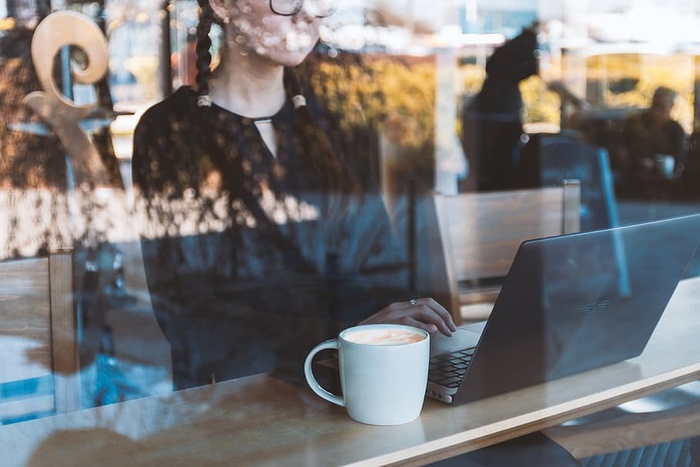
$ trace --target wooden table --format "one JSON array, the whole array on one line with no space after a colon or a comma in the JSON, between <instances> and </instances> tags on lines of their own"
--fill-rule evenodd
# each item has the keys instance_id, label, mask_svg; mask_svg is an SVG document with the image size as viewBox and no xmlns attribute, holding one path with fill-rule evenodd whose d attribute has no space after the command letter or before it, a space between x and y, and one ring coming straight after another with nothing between
<instances>
[{"instance_id":1,"label":"wooden table","mask_svg":"<svg viewBox=\"0 0 700 467\"><path fill-rule=\"evenodd\" d=\"M427 399L421 418L411 423L393 427L367 426L351 421L342 409L325 402L305 388L298 388L265 375L261 375L173 393L165 397L154 397L0 427L0 457L5 465L302 465L365 465L396 464L418 465L490 445L700 378L700 277L681 282L645 352L638 358L556 381L461 406L450 406Z\"/></svg>"}]
</instances>

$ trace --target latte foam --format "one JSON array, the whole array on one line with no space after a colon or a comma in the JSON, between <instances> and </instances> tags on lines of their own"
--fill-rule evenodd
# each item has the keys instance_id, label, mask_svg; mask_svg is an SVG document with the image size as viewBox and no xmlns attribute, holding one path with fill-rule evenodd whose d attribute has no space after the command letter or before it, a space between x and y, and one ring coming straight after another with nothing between
<instances>
[{"instance_id":1,"label":"latte foam","mask_svg":"<svg viewBox=\"0 0 700 467\"><path fill-rule=\"evenodd\" d=\"M401 345L414 343L424 340L425 336L421 333L403 329L394 329L389 328L385 329L381 329L359 330L343 336L347 341L359 344L374 345Z\"/></svg>"}]
</instances>

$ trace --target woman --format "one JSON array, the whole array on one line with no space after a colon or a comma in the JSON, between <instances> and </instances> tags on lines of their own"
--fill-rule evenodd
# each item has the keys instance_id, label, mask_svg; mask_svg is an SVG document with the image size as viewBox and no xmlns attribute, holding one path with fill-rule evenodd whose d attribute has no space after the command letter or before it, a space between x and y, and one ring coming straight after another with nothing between
<instances>
[{"instance_id":1,"label":"woman","mask_svg":"<svg viewBox=\"0 0 700 467\"><path fill-rule=\"evenodd\" d=\"M408 301L404 290L405 260L395 242L383 203L374 190L365 190L311 114L294 70L317 45L321 19L333 12L326 0L199 0L200 16L197 31L197 88L183 87L143 114L134 136L133 175L143 218L142 245L148 283L156 316L172 348L174 387L183 388L266 371L301 382L303 359L310 348L321 340L335 335L340 328L357 323L402 323L449 335L456 328L448 312L429 297ZM213 23L222 26L224 38L219 65L212 70L209 33Z\"/></svg>"}]
</instances>

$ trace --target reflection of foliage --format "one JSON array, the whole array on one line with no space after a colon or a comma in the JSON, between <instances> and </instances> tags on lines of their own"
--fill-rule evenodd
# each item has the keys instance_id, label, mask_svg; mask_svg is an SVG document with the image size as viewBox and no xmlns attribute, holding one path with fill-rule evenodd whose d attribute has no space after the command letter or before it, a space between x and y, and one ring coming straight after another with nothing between
<instances>
[{"instance_id":1,"label":"reflection of foliage","mask_svg":"<svg viewBox=\"0 0 700 467\"><path fill-rule=\"evenodd\" d=\"M0 100L2 107L0 114L0 186L9 187L54 187L65 188L67 184L66 161L66 152L52 128L28 107L23 101L26 95L34 91L42 91L41 87L33 67L30 51L30 47L33 30L16 30L0 38L0 48L5 54L0 60ZM121 177L108 130L91 132L92 142L100 155L115 186L121 186ZM101 110L111 110L111 98L105 82L100 81L96 90L103 106ZM54 58L54 82L60 89L62 80L61 76L60 55ZM85 53L75 48L71 53L72 59L81 60Z\"/></svg>"},{"instance_id":2,"label":"reflection of foliage","mask_svg":"<svg viewBox=\"0 0 700 467\"><path fill-rule=\"evenodd\" d=\"M386 59L376 61L371 65L379 79L377 80L385 96L384 120L383 131L387 139L398 148L399 157L393 169L395 175L399 180L416 179L418 191L431 188L434 175L434 164L436 72L433 60L412 63L407 61Z\"/></svg>"},{"instance_id":3,"label":"reflection of foliage","mask_svg":"<svg viewBox=\"0 0 700 467\"><path fill-rule=\"evenodd\" d=\"M340 126L343 130L362 124L373 124L382 123L383 129L391 142L399 146L413 149L422 148L432 145L434 130L435 69L432 61L421 63L412 63L389 56L365 57L362 63L357 62L348 66L340 66L336 63L327 61L320 64L319 72L314 78L314 86L327 100L330 111L341 116Z\"/></svg>"},{"instance_id":4,"label":"reflection of foliage","mask_svg":"<svg viewBox=\"0 0 700 467\"><path fill-rule=\"evenodd\" d=\"M523 98L524 108L523 122L528 123L542 122L551 123L559 123L559 111L560 99L556 94L548 90L547 85L537 76L532 76L520 83L520 87Z\"/></svg>"},{"instance_id":5,"label":"reflection of foliage","mask_svg":"<svg viewBox=\"0 0 700 467\"><path fill-rule=\"evenodd\" d=\"M610 55L589 57L586 66L586 74L589 84L597 82L605 83L603 99L606 108L620 108L639 109L648 107L654 90L659 86L667 86L680 93L673 115L688 132L692 129L693 87L694 61L692 56L680 55L659 56L632 54ZM523 81L520 86L524 103L524 111L523 122L528 123L558 123L560 102L557 95L547 90L543 81L536 75ZM462 86L466 95L475 95L480 88L484 78L483 67L467 63L460 68Z\"/></svg>"},{"instance_id":6,"label":"reflection of foliage","mask_svg":"<svg viewBox=\"0 0 700 467\"><path fill-rule=\"evenodd\" d=\"M313 63L315 67L310 73L315 94L322 96L329 112L338 118L340 131L347 131L351 128L366 124L376 124L383 119L382 106L383 100L379 85L371 74L371 70L366 68L357 56L350 59L328 60L321 59L318 63Z\"/></svg>"},{"instance_id":7,"label":"reflection of foliage","mask_svg":"<svg viewBox=\"0 0 700 467\"><path fill-rule=\"evenodd\" d=\"M383 61L379 60L372 65L374 69L386 100L384 129L389 140L398 146L414 149L420 149L424 150L432 147L434 138L435 79L435 68L433 62L409 64L396 61Z\"/></svg>"},{"instance_id":8,"label":"reflection of foliage","mask_svg":"<svg viewBox=\"0 0 700 467\"><path fill-rule=\"evenodd\" d=\"M559 121L559 99L556 94L549 91L543 81L537 76L532 76L520 82L520 88L523 100L524 107L523 112L523 123L530 123L541 122L554 123ZM476 95L480 90L485 78L485 71L483 66L473 65L464 65L461 70L463 91L467 95Z\"/></svg>"},{"instance_id":9,"label":"reflection of foliage","mask_svg":"<svg viewBox=\"0 0 700 467\"><path fill-rule=\"evenodd\" d=\"M559 119L559 99L557 95L548 90L544 82L537 76L532 76L520 82L520 88L522 95L524 107L523 112L523 123L530 123L541 122L556 123ZM480 90L483 84L485 77L485 71L482 65L467 64L460 67L461 82L463 93L468 96L475 96Z\"/></svg>"},{"instance_id":10,"label":"reflection of foliage","mask_svg":"<svg viewBox=\"0 0 700 467\"><path fill-rule=\"evenodd\" d=\"M473 96L477 94L481 88L486 75L485 72L484 67L472 64L465 64L459 67L460 80L462 87L462 92L468 96Z\"/></svg>"},{"instance_id":11,"label":"reflection of foliage","mask_svg":"<svg viewBox=\"0 0 700 467\"><path fill-rule=\"evenodd\" d=\"M361 150L377 153L379 147L357 139L368 136L357 129L367 127L381 130L386 139L395 147L398 154L398 166L392 168L398 177L412 177L419 173L427 181L432 180L434 144L435 84L435 66L432 57L426 60L384 55L358 57L341 55L340 59L332 60L324 59L317 63L317 68L310 75L315 93L323 97L329 111L337 121L338 132L343 139L350 135L356 139L348 142L355 150L363 145ZM374 157L369 154L360 154L359 157Z\"/></svg>"},{"instance_id":12,"label":"reflection of foliage","mask_svg":"<svg viewBox=\"0 0 700 467\"><path fill-rule=\"evenodd\" d=\"M41 125L41 120L21 101L29 92L39 90L40 87L31 64L30 49L31 31L18 30L2 38L0 46L13 48L17 56L6 56L0 59L0 101L2 105L0 118L0 184L7 186L66 186L65 159L59 142L55 136L39 136L11 129L11 125L20 124Z\"/></svg>"},{"instance_id":13,"label":"reflection of foliage","mask_svg":"<svg viewBox=\"0 0 700 467\"><path fill-rule=\"evenodd\" d=\"M620 54L601 57L593 57L588 60L587 66L591 79L607 81L604 98L607 107L614 108L630 108L634 109L645 108L649 106L654 90L659 86L666 86L675 90L680 94L674 109L673 115L688 133L692 128L694 64L694 57L686 55L672 55L664 56ZM621 81L637 84L624 92L615 92L620 87L616 85Z\"/></svg>"}]
</instances>

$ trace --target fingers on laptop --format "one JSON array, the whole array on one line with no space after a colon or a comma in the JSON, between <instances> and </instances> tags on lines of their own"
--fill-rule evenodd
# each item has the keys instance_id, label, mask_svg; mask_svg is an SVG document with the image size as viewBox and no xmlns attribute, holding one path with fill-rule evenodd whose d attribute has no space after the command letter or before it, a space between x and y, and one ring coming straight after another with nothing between
<instances>
[{"instance_id":1,"label":"fingers on laptop","mask_svg":"<svg viewBox=\"0 0 700 467\"><path fill-rule=\"evenodd\" d=\"M451 315L446 309L433 299L429 298L421 298L409 301L409 306L413 311L409 310L409 315L421 322L435 325L437 330L444 334L449 336L452 332L456 331L456 326Z\"/></svg>"},{"instance_id":2,"label":"fingers on laptop","mask_svg":"<svg viewBox=\"0 0 700 467\"><path fill-rule=\"evenodd\" d=\"M456 326L449 312L432 298L419 298L405 302L399 302L393 303L374 315L373 315L360 324L385 323L392 323L408 325L424 329L430 333L434 333L438 331L445 335L449 336L456 330Z\"/></svg>"}]
</instances>

